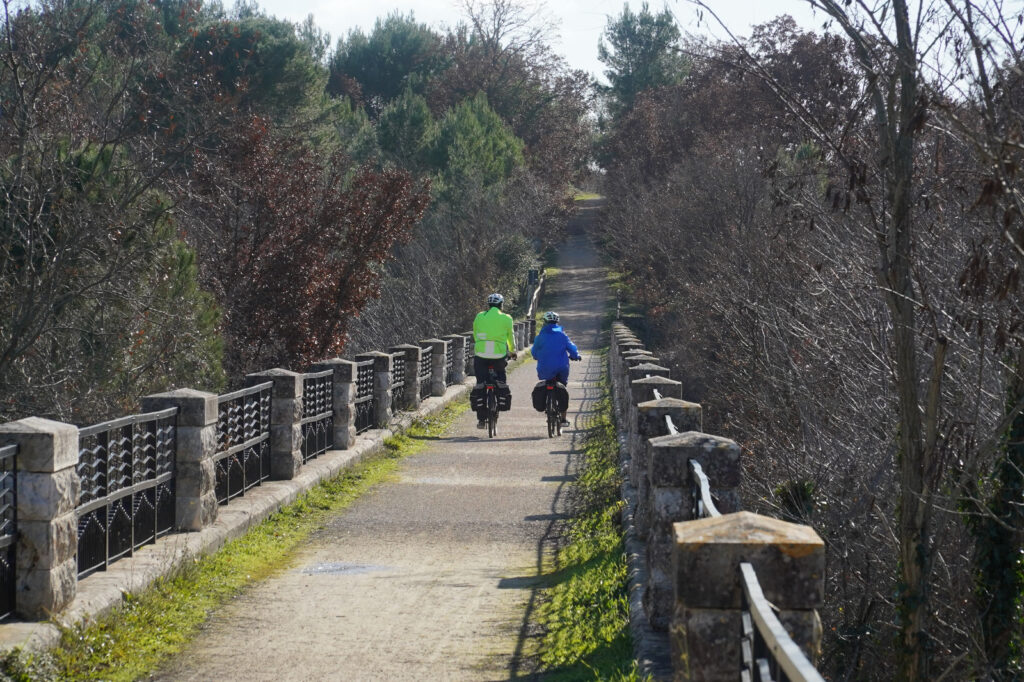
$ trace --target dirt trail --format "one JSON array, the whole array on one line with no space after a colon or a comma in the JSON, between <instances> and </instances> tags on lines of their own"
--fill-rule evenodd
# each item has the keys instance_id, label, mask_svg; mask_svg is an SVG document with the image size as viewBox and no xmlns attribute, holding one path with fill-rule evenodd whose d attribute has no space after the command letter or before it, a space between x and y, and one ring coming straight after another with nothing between
<instances>
[{"instance_id":1,"label":"dirt trail","mask_svg":"<svg viewBox=\"0 0 1024 682\"><path fill-rule=\"evenodd\" d=\"M397 481L378 487L335 518L315 536L291 569L250 589L215 615L189 649L169 664L155 679L176 680L502 680L530 675L524 651L542 557L553 549L560 522L565 518L567 485L573 477L579 434L598 395L601 370L598 356L585 352L583 362L573 364L570 385L572 426L558 439L547 439L543 417L529 406L529 393L536 379L534 362L525 363L510 376L514 408L500 418L497 440L476 429L474 415L466 412L445 436L403 463ZM577 229L564 247L552 288L566 330L583 351L600 348L600 324L606 300L605 278L592 246Z\"/></svg>"}]
</instances>

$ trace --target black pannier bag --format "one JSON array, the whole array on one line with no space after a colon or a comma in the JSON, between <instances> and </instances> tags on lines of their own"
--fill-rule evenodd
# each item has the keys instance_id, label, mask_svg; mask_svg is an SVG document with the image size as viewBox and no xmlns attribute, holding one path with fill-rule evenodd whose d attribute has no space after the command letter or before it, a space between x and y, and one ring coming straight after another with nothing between
<instances>
[{"instance_id":1,"label":"black pannier bag","mask_svg":"<svg viewBox=\"0 0 1024 682\"><path fill-rule=\"evenodd\" d=\"M478 412L482 410L486 410L486 387L482 384L477 384L472 390L470 396L471 409Z\"/></svg>"},{"instance_id":2,"label":"black pannier bag","mask_svg":"<svg viewBox=\"0 0 1024 682\"><path fill-rule=\"evenodd\" d=\"M509 411L511 408L511 392L507 384L500 382L497 382L495 392L499 411Z\"/></svg>"},{"instance_id":3,"label":"black pannier bag","mask_svg":"<svg viewBox=\"0 0 1024 682\"><path fill-rule=\"evenodd\" d=\"M499 381L495 384L495 394L499 411L507 411L511 409L511 392L507 384ZM486 411L486 385L477 383L471 392L470 397L471 408L475 411Z\"/></svg>"},{"instance_id":4,"label":"black pannier bag","mask_svg":"<svg viewBox=\"0 0 1024 682\"><path fill-rule=\"evenodd\" d=\"M531 396L534 409L539 412L544 412L546 408L546 400L548 385L547 381L541 381L536 384L532 392ZM566 386L559 382L555 382L552 387L552 391L555 393L557 407L560 412L565 412L568 408L569 397Z\"/></svg>"}]
</instances>

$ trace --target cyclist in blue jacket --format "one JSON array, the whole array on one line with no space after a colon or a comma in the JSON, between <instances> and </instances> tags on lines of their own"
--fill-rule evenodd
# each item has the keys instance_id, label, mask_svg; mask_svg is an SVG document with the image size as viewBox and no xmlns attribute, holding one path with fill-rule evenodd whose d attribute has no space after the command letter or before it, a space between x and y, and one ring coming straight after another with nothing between
<instances>
[{"instance_id":1,"label":"cyclist in blue jacket","mask_svg":"<svg viewBox=\"0 0 1024 682\"><path fill-rule=\"evenodd\" d=\"M543 381L554 379L564 384L568 384L569 370L569 360L577 361L581 359L577 348L559 325L559 317L557 313L550 311L543 315L544 325L533 341L532 353L537 362L537 370L538 378ZM561 416L563 426L569 425L564 411Z\"/></svg>"}]
</instances>

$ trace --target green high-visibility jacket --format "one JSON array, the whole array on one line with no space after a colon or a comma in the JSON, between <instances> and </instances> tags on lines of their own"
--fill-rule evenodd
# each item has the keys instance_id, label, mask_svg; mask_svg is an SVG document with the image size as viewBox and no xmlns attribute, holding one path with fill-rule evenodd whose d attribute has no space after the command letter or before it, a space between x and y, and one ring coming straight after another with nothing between
<instances>
[{"instance_id":1,"label":"green high-visibility jacket","mask_svg":"<svg viewBox=\"0 0 1024 682\"><path fill-rule=\"evenodd\" d=\"M474 342L474 352L477 357L488 358L504 358L508 352L516 352L513 321L512 317L504 313L498 307L492 307L488 310L480 313L476 317L473 324Z\"/></svg>"}]
</instances>

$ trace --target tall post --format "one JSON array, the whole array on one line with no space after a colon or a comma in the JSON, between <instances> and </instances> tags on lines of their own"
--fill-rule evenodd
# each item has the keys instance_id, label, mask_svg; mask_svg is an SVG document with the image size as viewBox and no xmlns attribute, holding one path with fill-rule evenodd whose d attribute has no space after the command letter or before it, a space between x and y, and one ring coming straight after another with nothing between
<instances>
[{"instance_id":1,"label":"tall post","mask_svg":"<svg viewBox=\"0 0 1024 682\"><path fill-rule=\"evenodd\" d=\"M216 478L214 459L217 447L218 395L191 389L178 390L142 397L141 408L148 413L174 407L178 409L176 422L175 477L175 527L181 531L199 531L213 523L218 516L218 505L215 492Z\"/></svg>"},{"instance_id":2,"label":"tall post","mask_svg":"<svg viewBox=\"0 0 1024 682\"><path fill-rule=\"evenodd\" d=\"M651 510L654 504L649 476L649 456L647 441L653 438L669 435L665 417L670 417L678 429L693 429L701 421L701 405L671 398L641 402L636 410L635 440L631 441L633 455L630 460L629 473L636 491L637 503L634 519L638 538L647 539L651 525Z\"/></svg>"},{"instance_id":3,"label":"tall post","mask_svg":"<svg viewBox=\"0 0 1024 682\"><path fill-rule=\"evenodd\" d=\"M743 595L739 563L748 563L753 566L765 598L777 610L776 615L794 641L813 664L819 655L822 629L817 612L823 605L825 557L823 541L812 528L746 512L674 524L674 581L675 606L670 633L670 643L676 680L732 681L738 679L737 662L741 659L742 605Z\"/></svg>"},{"instance_id":4,"label":"tall post","mask_svg":"<svg viewBox=\"0 0 1024 682\"><path fill-rule=\"evenodd\" d=\"M333 370L333 415L334 433L333 448L345 450L353 447L356 441L356 409L355 409L357 369L354 362L338 358L333 358L313 364L312 371L316 372Z\"/></svg>"},{"instance_id":5,"label":"tall post","mask_svg":"<svg viewBox=\"0 0 1024 682\"><path fill-rule=\"evenodd\" d=\"M652 628L665 629L668 625L673 607L671 565L674 536L673 523L689 519L693 505L688 461L693 459L699 462L712 484L719 500L719 510L724 513L738 509L738 488L740 481L740 448L733 440L693 431L673 435L662 436L648 440L647 458L650 508L647 552L650 581L644 596L644 603Z\"/></svg>"},{"instance_id":6,"label":"tall post","mask_svg":"<svg viewBox=\"0 0 1024 682\"><path fill-rule=\"evenodd\" d=\"M466 338L465 351L465 370L466 376L475 376L474 366L475 346L474 336L472 331L461 334Z\"/></svg>"},{"instance_id":7,"label":"tall post","mask_svg":"<svg viewBox=\"0 0 1024 682\"><path fill-rule=\"evenodd\" d=\"M392 414L391 396L393 360L392 354L376 351L359 354L355 357L357 361L373 360L374 364L374 399L376 407L374 418L375 425L381 428L385 427L389 424Z\"/></svg>"},{"instance_id":8,"label":"tall post","mask_svg":"<svg viewBox=\"0 0 1024 682\"><path fill-rule=\"evenodd\" d=\"M271 414L271 477L280 480L289 480L294 478L302 467L302 435L301 422L303 411L303 378L302 374L279 368L246 375L246 385L251 386L269 381L273 382Z\"/></svg>"},{"instance_id":9,"label":"tall post","mask_svg":"<svg viewBox=\"0 0 1024 682\"><path fill-rule=\"evenodd\" d=\"M532 344L536 336L536 322L537 322L535 317L531 317L528 321L528 345Z\"/></svg>"},{"instance_id":10,"label":"tall post","mask_svg":"<svg viewBox=\"0 0 1024 682\"><path fill-rule=\"evenodd\" d=\"M415 411L420 406L420 385L419 368L422 361L423 351L419 346L411 344L403 344L394 346L388 349L393 354L404 353L405 375L404 400L402 404L392 407L411 411Z\"/></svg>"},{"instance_id":11,"label":"tall post","mask_svg":"<svg viewBox=\"0 0 1024 682\"><path fill-rule=\"evenodd\" d=\"M445 364L446 358L447 342L441 339L426 339L420 344L429 349L431 366L431 396L443 396L446 390L445 375Z\"/></svg>"},{"instance_id":12,"label":"tall post","mask_svg":"<svg viewBox=\"0 0 1024 682\"><path fill-rule=\"evenodd\" d=\"M465 336L460 334L455 334L444 337L449 343L453 351L453 384L462 384L466 378L466 347L467 341Z\"/></svg>"},{"instance_id":13,"label":"tall post","mask_svg":"<svg viewBox=\"0 0 1024 682\"><path fill-rule=\"evenodd\" d=\"M76 468L79 457L79 436L77 426L35 417L0 425L0 444L17 444L17 538L15 576L15 610L22 617L33 620L45 619L59 612L75 598L77 590L77 508L81 492L81 483Z\"/></svg>"}]
</instances>

